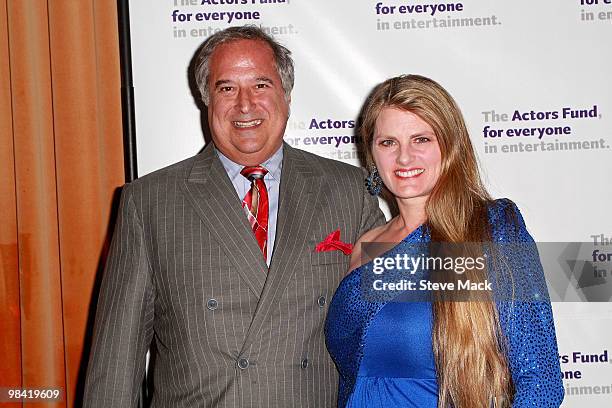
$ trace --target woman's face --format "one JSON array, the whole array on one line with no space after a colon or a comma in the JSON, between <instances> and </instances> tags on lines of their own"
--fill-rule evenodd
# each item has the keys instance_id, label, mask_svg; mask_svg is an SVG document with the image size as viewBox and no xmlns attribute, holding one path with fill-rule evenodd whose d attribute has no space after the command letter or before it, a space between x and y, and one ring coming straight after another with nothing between
<instances>
[{"instance_id":1,"label":"woman's face","mask_svg":"<svg viewBox=\"0 0 612 408\"><path fill-rule=\"evenodd\" d=\"M414 113L396 108L384 108L381 112L376 121L372 146L372 154L379 172L385 185L393 194L400 203L407 200L420 202L424 204L439 178L441 163L441 153L437 139L432 128L427 123Z\"/></svg>"}]
</instances>

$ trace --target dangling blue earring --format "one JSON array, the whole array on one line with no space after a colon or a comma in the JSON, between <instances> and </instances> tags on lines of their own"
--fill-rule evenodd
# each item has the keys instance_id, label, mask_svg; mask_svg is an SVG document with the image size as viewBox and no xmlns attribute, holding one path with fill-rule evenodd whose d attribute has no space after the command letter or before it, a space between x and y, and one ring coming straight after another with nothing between
<instances>
[{"instance_id":1,"label":"dangling blue earring","mask_svg":"<svg viewBox=\"0 0 612 408\"><path fill-rule=\"evenodd\" d=\"M372 164L368 167L369 173L366 179L366 186L369 193L374 196L378 196L381 192L383 183L376 166Z\"/></svg>"}]
</instances>

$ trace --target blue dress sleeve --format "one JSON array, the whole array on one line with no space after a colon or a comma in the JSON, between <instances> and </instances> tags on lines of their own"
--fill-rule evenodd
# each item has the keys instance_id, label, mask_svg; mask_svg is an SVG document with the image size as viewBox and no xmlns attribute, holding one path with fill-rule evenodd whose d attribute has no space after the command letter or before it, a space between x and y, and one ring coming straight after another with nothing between
<instances>
[{"instance_id":1,"label":"blue dress sleeve","mask_svg":"<svg viewBox=\"0 0 612 408\"><path fill-rule=\"evenodd\" d=\"M489 211L489 220L491 224L493 241L501 256L503 262L512 273L510 281L503 278L499 280L497 289L501 289L501 296L495 295L502 331L505 338L507 355L515 391L512 407L517 408L529 407L546 408L560 407L564 394L553 317L544 275L535 242L527 230L520 211L512 201L504 199L495 201Z\"/></svg>"}]
</instances>

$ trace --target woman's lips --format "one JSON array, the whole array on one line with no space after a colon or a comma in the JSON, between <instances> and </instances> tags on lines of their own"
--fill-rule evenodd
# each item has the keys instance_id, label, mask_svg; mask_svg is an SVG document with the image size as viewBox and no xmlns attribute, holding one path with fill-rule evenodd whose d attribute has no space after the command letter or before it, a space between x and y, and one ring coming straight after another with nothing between
<instances>
[{"instance_id":1,"label":"woman's lips","mask_svg":"<svg viewBox=\"0 0 612 408\"><path fill-rule=\"evenodd\" d=\"M397 177L404 178L411 178L416 177L422 174L425 170L424 168L414 168L412 169L399 169L394 172L394 173Z\"/></svg>"}]
</instances>

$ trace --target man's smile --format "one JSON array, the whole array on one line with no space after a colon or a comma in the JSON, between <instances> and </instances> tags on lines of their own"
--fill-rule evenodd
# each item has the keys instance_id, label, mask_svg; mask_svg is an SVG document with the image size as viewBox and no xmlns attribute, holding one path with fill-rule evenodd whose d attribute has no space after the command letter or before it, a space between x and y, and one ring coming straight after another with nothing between
<instances>
[{"instance_id":1,"label":"man's smile","mask_svg":"<svg viewBox=\"0 0 612 408\"><path fill-rule=\"evenodd\" d=\"M246 121L232 121L232 123L235 127L240 128L249 128L258 126L264 121L260 119L254 119L256 120Z\"/></svg>"}]
</instances>

